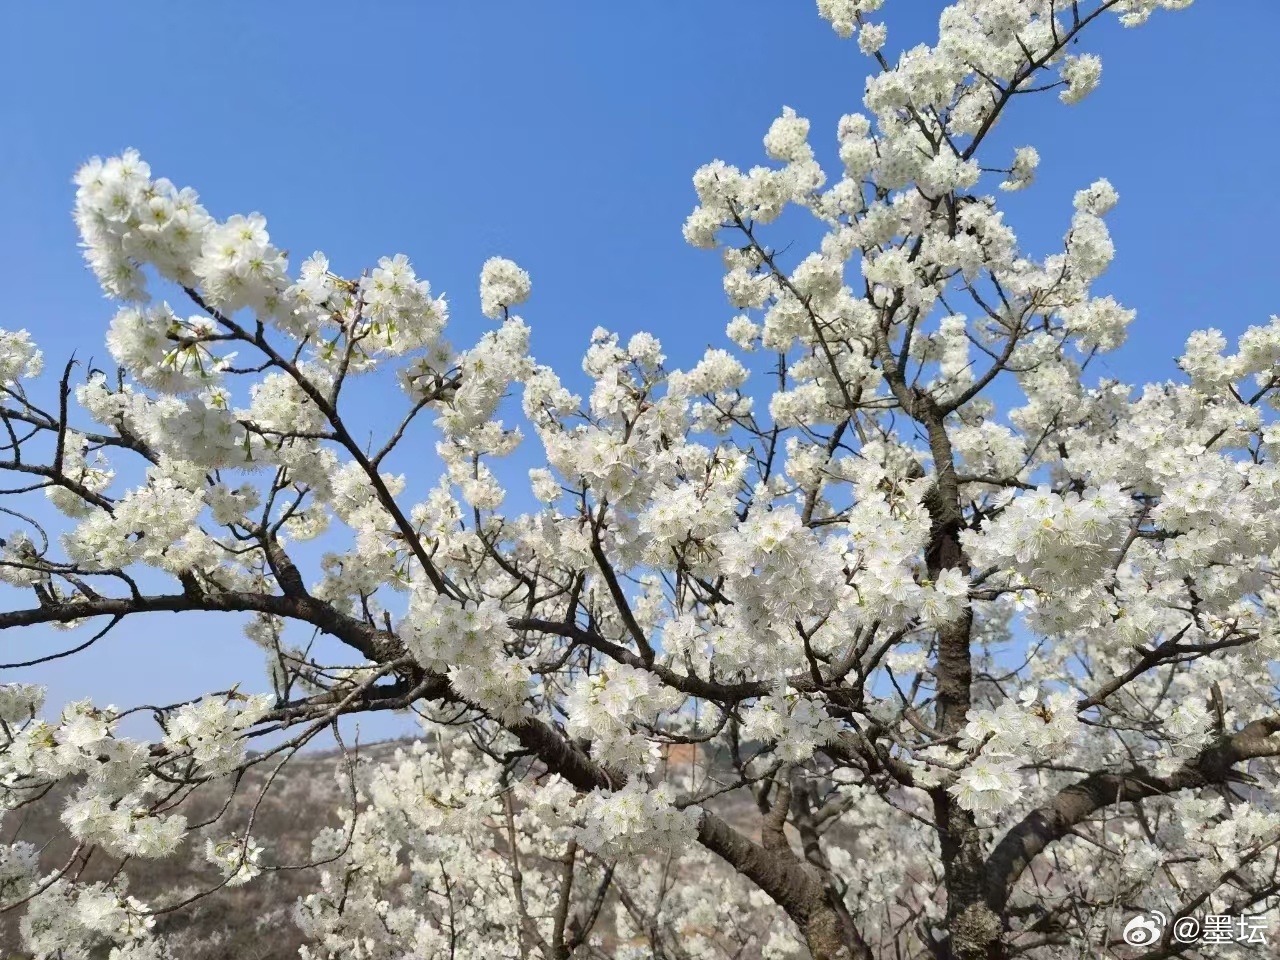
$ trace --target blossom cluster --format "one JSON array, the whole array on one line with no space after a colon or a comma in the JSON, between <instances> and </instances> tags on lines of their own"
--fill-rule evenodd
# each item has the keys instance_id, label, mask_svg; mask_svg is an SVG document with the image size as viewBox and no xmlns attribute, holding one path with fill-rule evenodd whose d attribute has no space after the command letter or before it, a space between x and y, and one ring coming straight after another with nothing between
<instances>
[{"instance_id":1,"label":"blossom cluster","mask_svg":"<svg viewBox=\"0 0 1280 960\"><path fill-rule=\"evenodd\" d=\"M700 811L695 808L679 808L673 802L672 792L666 783L650 788L638 780L631 780L624 788L607 793L594 793L584 800L584 824L580 835L583 845L602 856L624 858L657 851L682 850L694 841Z\"/></svg>"},{"instance_id":2,"label":"blossom cluster","mask_svg":"<svg viewBox=\"0 0 1280 960\"><path fill-rule=\"evenodd\" d=\"M971 711L959 745L975 754L949 789L966 809L990 814L1016 805L1023 792L1023 781L1018 769L1028 760L1048 760L1058 757L1075 745L1079 735L1080 723L1072 696L1055 692L1041 700L1035 688L1027 687L1014 699L995 707Z\"/></svg>"},{"instance_id":3,"label":"blossom cluster","mask_svg":"<svg viewBox=\"0 0 1280 960\"><path fill-rule=\"evenodd\" d=\"M269 733L305 740L349 712L410 708L425 721L422 739L384 763L351 763L351 804L311 850L321 879L295 912L313 960L659 954L689 958L833 955L821 938L838 928L862 956L1086 953L1115 902L1166 909L1190 890L1245 891L1275 915L1267 857L1279 814L1264 788L1275 778L1280 536L1280 318L1229 336L1213 328L1190 335L1173 380L1137 389L1100 374L1093 358L1121 347L1138 313L1103 289L1117 249L1107 221L1120 196L1110 181L1080 176L1049 253L1028 253L999 205L1005 193L1036 189L1041 148L989 137L1024 92L1075 105L1102 85L1102 61L1074 41L1108 10L1130 27L1186 0L1057 5L1041 0L959 0L940 13L938 41L889 57L880 0L818 0L819 14L871 59L862 102L834 122L831 169L819 162L819 125L785 105L764 132L760 166L714 161L696 171L684 239L723 258L724 341L697 347L597 327L577 372L562 376L533 359L529 272L498 256L479 270L476 338L451 345L450 307L403 254L348 275L318 251L292 271L259 213L216 218L130 151L79 171L75 213L89 264L117 308L106 337L119 377L96 371L37 404L42 357L28 331L0 331L8 460L38 506L5 511L0 578L16 597L12 621L66 625L154 610L207 610L250 617L245 633L267 658L272 695L220 693L150 710L161 729L153 743L120 735L127 711L75 701L47 718L39 687L0 685L0 801L12 811L64 783L59 822L76 844L140 861L174 854L196 828L169 801L255 766L244 746ZM38 956L162 960L167 951L123 883L73 882L20 838L0 847L0 903L23 901L24 947ZM269 837L221 829L195 852L214 885L239 886L269 872ZM791 243L792 212L812 217L818 233L809 250ZM384 416L379 377L402 390L406 409ZM380 398L371 418L353 410L353 382ZM50 536L41 525L50 503L68 520ZM983 865L982 891L956 880ZM720 800L751 823L717 818Z\"/></svg>"}]
</instances>

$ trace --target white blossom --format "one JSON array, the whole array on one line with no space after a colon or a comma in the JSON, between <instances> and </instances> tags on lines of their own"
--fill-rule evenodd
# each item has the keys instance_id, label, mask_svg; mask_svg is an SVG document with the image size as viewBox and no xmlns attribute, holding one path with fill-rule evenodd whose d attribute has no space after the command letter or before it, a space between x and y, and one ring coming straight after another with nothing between
<instances>
[{"instance_id":1,"label":"white blossom","mask_svg":"<svg viewBox=\"0 0 1280 960\"><path fill-rule=\"evenodd\" d=\"M818 15L867 55L862 95L827 133L777 100L756 154L699 166L684 239L719 254L725 305L664 343L647 330L595 327L574 370L552 371L529 352L559 320L517 317L532 290L526 270L497 256L479 269L481 326L451 323L447 304L404 253L345 266L316 251L292 272L260 213L207 212L194 192L155 176L136 150L85 163L75 177L75 218L87 262L112 305L105 338L115 368L42 377L41 317L0 335L7 483L0 551L6 630L33 625L6 656L15 679L0 686L0 810L16 812L0 845L0 908L14 908L23 951L42 960L173 960L186 946L156 933L172 903L270 879L276 845L248 792L278 790L327 730L344 738L340 808L312 842L309 888L294 907L304 960L390 960L585 955L710 957L1093 956L1115 942L1114 909L1233 913L1241 903L1273 922L1279 718L1274 700L1280 624L1280 318L1215 316L1148 385L1122 383L1103 358L1150 318L1098 283L1122 251L1106 222L1119 197L1108 180L1077 180L1071 204L1037 210L1036 244L1023 243L1011 191L1036 190L1042 149L1017 133L1023 103L1058 111L1098 88L1103 63L1086 45L1106 21L1132 27L1187 0L1051 5L1038 0L958 0L939 13L936 41L892 52L877 0L817 0ZM174 643L249 641L267 670L232 687L129 704L44 702L49 665L89 648L155 685L127 633L156 628ZM394 750L352 751L345 725L372 711L417 717L422 734ZM617 280L602 323L627 324L632 293L685 324L688 310L662 299L648 260ZM186 848L196 880L145 905L126 884ZM20 820L38 803L74 856L57 864ZM196 612L233 624L229 636L185 631ZM198 802L232 796L206 824ZM92 864L125 861L108 882Z\"/></svg>"}]
</instances>

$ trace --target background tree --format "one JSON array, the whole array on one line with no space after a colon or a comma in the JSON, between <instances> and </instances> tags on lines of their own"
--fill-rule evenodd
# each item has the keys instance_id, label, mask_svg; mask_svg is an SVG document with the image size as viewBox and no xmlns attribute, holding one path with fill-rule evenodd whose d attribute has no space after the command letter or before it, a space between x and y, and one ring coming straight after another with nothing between
<instances>
[{"instance_id":1,"label":"background tree","mask_svg":"<svg viewBox=\"0 0 1280 960\"><path fill-rule=\"evenodd\" d=\"M314 843L324 883L297 908L312 957L578 956L1073 957L1120 949L1123 921L1138 911L1276 918L1280 825L1272 799L1279 724L1273 555L1280 541L1274 390L1280 380L1280 321L1248 329L1232 353L1216 330L1192 336L1177 380L1139 390L1090 374L1093 359L1120 344L1135 313L1091 288L1114 255L1104 219L1118 197L1106 180L1080 186L1060 251L1039 259L1022 250L992 194L1031 186L1039 158L1033 146L991 157L987 137L1015 100L1078 102L1099 84L1101 61L1075 44L1105 14L1133 27L1184 0L963 0L941 14L939 43L887 59L875 0L819 0L819 12L874 61L861 113L840 120L838 177L815 161L807 121L786 109L764 137L771 167L704 166L685 238L723 253L732 350L712 349L689 371L668 370L656 338L596 331L582 365L595 385L584 401L528 355L528 274L506 259L483 264L479 306L493 325L462 351L445 341L448 307L399 255L349 279L314 253L293 277L258 213L219 220L130 152L80 170L75 210L89 263L118 309L107 337L119 373L67 364L40 393L41 356L26 330L0 340L9 519L0 574L14 589L0 629L57 623L83 632L39 660L66 657L148 611L241 613L266 655L271 693L214 692L193 702L120 709L77 702L44 716L41 690L21 683L0 687L0 779L6 809L17 810L70 781L63 821L76 851L51 871L22 839L0 851L0 897L37 957L163 958L154 920L211 890L284 869L249 816L206 844L207 885L151 904L130 898L123 880L83 881L93 851L132 861L171 855L194 828L179 806L196 791L233 791L259 766L264 793L296 752L351 713L415 710L426 739L389 765L351 769L347 819ZM395 371L406 408L367 443L344 417L344 397L375 370ZM426 498L412 499L388 463L432 438L447 470ZM536 510L511 512L501 464L528 432L546 464L528 472ZM786 208L809 210L820 234L807 257L765 239ZM153 742L117 734L118 722L141 710L159 725ZM56 536L28 504L43 497L75 523ZM1172 924L1148 931L1145 957L1173 953ZM726 815L739 797L755 816Z\"/></svg>"}]
</instances>

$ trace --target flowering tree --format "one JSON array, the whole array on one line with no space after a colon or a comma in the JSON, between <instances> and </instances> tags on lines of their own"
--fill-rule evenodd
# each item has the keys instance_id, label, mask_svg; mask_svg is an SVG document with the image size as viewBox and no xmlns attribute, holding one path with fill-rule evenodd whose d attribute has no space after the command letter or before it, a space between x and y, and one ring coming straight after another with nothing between
<instances>
[{"instance_id":1,"label":"flowering tree","mask_svg":"<svg viewBox=\"0 0 1280 960\"><path fill-rule=\"evenodd\" d=\"M1233 352L1213 329L1189 339L1177 379L1139 389L1089 375L1090 360L1120 344L1135 313L1091 288L1114 254L1103 218L1118 199L1106 180L1080 186L1060 251L1038 260L1022 252L994 197L1033 183L1037 150L992 157L987 136L1015 100L1079 102L1099 83L1101 61L1073 45L1108 14L1131 27L1190 0L961 0L941 14L939 43L887 59L875 0L818 0L819 12L873 61L862 112L839 121L839 173L816 163L806 120L785 109L763 141L771 166L701 168L686 239L724 255L730 342L685 371L668 370L657 339L596 331L582 363L593 384L585 401L528 355L528 274L506 259L483 264L479 306L492 325L466 350L445 342L447 306L399 255L347 279L314 253L293 277L257 213L221 221L131 153L86 165L77 175L76 216L90 266L119 308L107 337L119 374L68 366L38 389L41 356L27 331L0 333L7 519L0 575L13 589L0 629L52 623L81 631L58 658L154 611L239 613L267 658L270 694L225 691L150 710L159 731L150 743L115 733L124 712L79 701L44 716L40 688L0 686L0 798L14 811L67 780L71 859L50 867L22 840L0 849L0 897L36 957L154 960L168 955L153 920L210 890L285 868L249 820L206 842L195 892L142 904L122 882L76 880L92 850L137 861L172 854L194 828L177 806L194 791L234 788L252 766L272 770L347 714L414 709L425 739L386 766L353 769L346 820L314 843L324 881L296 910L313 958L584 957L1042 958L1172 954L1172 925L1149 925L1122 943L1119 922L1140 911L1276 918L1280 895L1280 819L1271 796L1280 751L1274 575L1280 520L1276 387L1280 384L1280 320L1247 330ZM345 414L359 378L393 369L406 397L402 418L365 445ZM784 259L766 229L789 206L809 210L823 231L816 251ZM417 500L387 464L432 436L445 473ZM494 465L523 442L536 509L516 515ZM58 538L26 503L43 498L72 520ZM299 627L347 649L337 660L297 639ZM1257 956L1257 944L1217 945L1218 956Z\"/></svg>"}]
</instances>

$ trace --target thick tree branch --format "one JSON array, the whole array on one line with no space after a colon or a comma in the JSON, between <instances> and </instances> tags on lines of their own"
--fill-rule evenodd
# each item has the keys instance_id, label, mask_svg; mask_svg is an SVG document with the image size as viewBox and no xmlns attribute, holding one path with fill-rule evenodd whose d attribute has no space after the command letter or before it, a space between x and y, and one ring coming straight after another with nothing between
<instances>
[{"instance_id":1,"label":"thick tree branch","mask_svg":"<svg viewBox=\"0 0 1280 960\"><path fill-rule=\"evenodd\" d=\"M1036 857L1091 816L1111 804L1132 803L1151 797L1227 782L1235 772L1234 765L1253 758L1280 756L1280 741L1272 736L1280 730L1280 715L1252 721L1236 734L1224 738L1207 748L1169 777L1162 778L1137 768L1117 772L1099 771L1067 787L1008 831L986 860L987 900L992 909L1002 910L1019 878Z\"/></svg>"}]
</instances>

